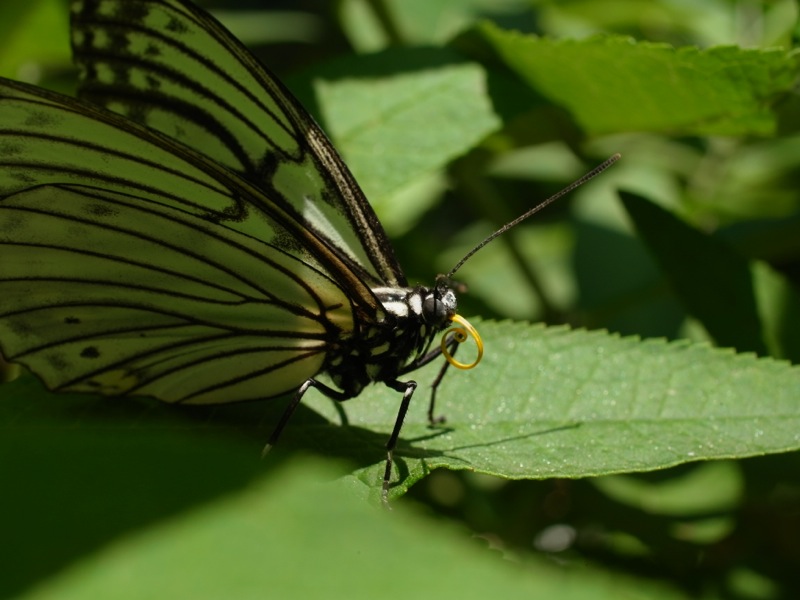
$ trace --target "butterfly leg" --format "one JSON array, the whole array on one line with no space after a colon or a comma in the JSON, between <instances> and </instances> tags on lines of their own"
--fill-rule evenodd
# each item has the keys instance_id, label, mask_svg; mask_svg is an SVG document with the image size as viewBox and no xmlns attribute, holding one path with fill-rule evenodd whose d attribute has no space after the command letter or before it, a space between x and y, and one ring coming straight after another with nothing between
<instances>
[{"instance_id":1,"label":"butterfly leg","mask_svg":"<svg viewBox=\"0 0 800 600\"><path fill-rule=\"evenodd\" d=\"M446 422L446 417L442 415L435 416L435 404L437 391L443 379L451 364L449 361L445 361L431 385L431 392L427 416L431 427L442 424ZM450 355L452 358L460 345L453 335L448 338L447 344Z\"/></svg>"},{"instance_id":2,"label":"butterfly leg","mask_svg":"<svg viewBox=\"0 0 800 600\"><path fill-rule=\"evenodd\" d=\"M262 457L266 455L272 448L275 444L309 388L314 387L318 389L327 396L337 401L343 401L351 398L348 395L333 389L310 378L303 383L295 393L290 403L288 404L275 428L269 438L262 452Z\"/></svg>"},{"instance_id":3,"label":"butterfly leg","mask_svg":"<svg viewBox=\"0 0 800 600\"><path fill-rule=\"evenodd\" d=\"M396 380L394 381L387 381L386 385L399 392L403 392L403 397L398 411L393 430L386 444L387 454L387 458L383 481L381 499L383 504L388 507L388 494L393 464L393 453L397 443L401 429L409 407L412 396L417 386L416 381L401 382Z\"/></svg>"},{"instance_id":4,"label":"butterfly leg","mask_svg":"<svg viewBox=\"0 0 800 600\"><path fill-rule=\"evenodd\" d=\"M441 382L451 363L446 360L431 385L431 393L428 411L428 416L429 424L433 426L444 423L446 419L443 415L435 416L435 403L437 390ZM442 355L441 347L437 346L418 359L408 365L400 371L400 376L408 373L428 364ZM454 356L460 344L455 338L454 334L450 334L447 340L447 347L451 357Z\"/></svg>"},{"instance_id":5,"label":"butterfly leg","mask_svg":"<svg viewBox=\"0 0 800 600\"><path fill-rule=\"evenodd\" d=\"M429 424L431 427L442 424L446 422L446 417L442 415L435 416L435 409L436 393L441 382L450 365L450 362L445 362L442 366L438 374L431 385L431 391L429 404L427 413ZM451 355L454 353L451 350Z\"/></svg>"}]
</instances>

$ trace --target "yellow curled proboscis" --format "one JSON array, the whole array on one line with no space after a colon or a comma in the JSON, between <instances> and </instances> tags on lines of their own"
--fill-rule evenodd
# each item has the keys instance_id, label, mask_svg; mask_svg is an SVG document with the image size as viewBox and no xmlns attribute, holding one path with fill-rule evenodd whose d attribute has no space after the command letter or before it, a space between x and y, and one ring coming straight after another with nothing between
<instances>
[{"instance_id":1,"label":"yellow curled proboscis","mask_svg":"<svg viewBox=\"0 0 800 600\"><path fill-rule=\"evenodd\" d=\"M477 366L481 360L483 355L483 345L482 338L474 327L464 318L457 314L451 318L451 321L459 325L446 331L441 344L442 353L447 361L454 367L465 370L471 369ZM454 339L459 343L465 342L470 335L475 342L477 349L477 356L473 363L463 363L455 359L453 355L449 352L447 345L447 341L449 333L453 333Z\"/></svg>"}]
</instances>

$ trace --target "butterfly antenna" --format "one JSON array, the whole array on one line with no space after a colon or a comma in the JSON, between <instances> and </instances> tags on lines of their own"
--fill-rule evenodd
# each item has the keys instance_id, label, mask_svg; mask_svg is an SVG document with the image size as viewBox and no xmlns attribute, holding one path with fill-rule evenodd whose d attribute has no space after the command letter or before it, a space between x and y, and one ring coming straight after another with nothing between
<instances>
[{"instance_id":1,"label":"butterfly antenna","mask_svg":"<svg viewBox=\"0 0 800 600\"><path fill-rule=\"evenodd\" d=\"M621 156L618 152L599 165L555 194L539 203L517 218L506 224L483 240L469 251L450 271L445 277L449 279L462 267L465 262L481 249L497 237L546 207L557 200L589 181L604 171L616 162Z\"/></svg>"}]
</instances>

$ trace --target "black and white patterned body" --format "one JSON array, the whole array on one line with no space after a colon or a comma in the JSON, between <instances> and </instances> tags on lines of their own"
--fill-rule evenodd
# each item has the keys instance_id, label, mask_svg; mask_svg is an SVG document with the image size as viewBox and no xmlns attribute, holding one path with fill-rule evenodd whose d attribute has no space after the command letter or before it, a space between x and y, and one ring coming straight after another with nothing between
<instances>
[{"instance_id":1,"label":"black and white patterned body","mask_svg":"<svg viewBox=\"0 0 800 600\"><path fill-rule=\"evenodd\" d=\"M373 382L395 383L398 377L417 368L430 360L428 356L435 336L451 323L451 318L456 314L457 302L455 293L443 283L433 288L419 286L412 288L379 288L371 290L380 301L385 311L385 317L381 323L363 324L359 323L351 336L341 340L339 350L331 353L324 369L330 376L333 382L347 398L357 396L365 386Z\"/></svg>"}]
</instances>

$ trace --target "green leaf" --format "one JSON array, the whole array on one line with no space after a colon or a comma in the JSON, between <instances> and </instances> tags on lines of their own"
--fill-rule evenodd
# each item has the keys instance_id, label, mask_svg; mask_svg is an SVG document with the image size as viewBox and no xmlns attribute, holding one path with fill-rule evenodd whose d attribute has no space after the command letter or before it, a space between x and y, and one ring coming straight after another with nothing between
<instances>
[{"instance_id":1,"label":"green leaf","mask_svg":"<svg viewBox=\"0 0 800 600\"><path fill-rule=\"evenodd\" d=\"M783 50L753 50L734 47L716 47L702 50L694 47L676 48L666 44L634 41L628 37L606 36L582 40L552 40L506 31L486 22L477 29L504 63L539 92L570 111L580 126L590 135L635 131L666 132L675 134L716 135L770 134L775 131L777 118L771 106L779 96L791 91L797 69L797 56Z\"/></svg>"},{"instance_id":2,"label":"green leaf","mask_svg":"<svg viewBox=\"0 0 800 600\"><path fill-rule=\"evenodd\" d=\"M624 338L604 333L540 327L508 322L480 324L487 351L484 360L474 371L449 375L439 394L438 412L447 416L447 427L436 431L425 426L425 403L418 399L407 416L397 454L402 480L391 491L396 496L435 468L465 469L513 479L588 476L658 469L695 460L752 456L798 448L800 370L783 363L711 348L707 345ZM398 400L379 387L347 409L350 425L373 432L363 436L363 442L382 442L388 437ZM380 462L353 473L376 496L383 466ZM430 381L431 375L419 375L418 381ZM378 443L372 452L381 452Z\"/></svg>"},{"instance_id":3,"label":"green leaf","mask_svg":"<svg viewBox=\"0 0 800 600\"><path fill-rule=\"evenodd\" d=\"M675 292L692 315L700 321L719 345L732 347L742 351L752 351L762 354L768 354L761 333L761 325L748 261L738 254L724 242L701 233L659 206L633 194L621 193L622 201L641 237L649 247Z\"/></svg>"},{"instance_id":4,"label":"green leaf","mask_svg":"<svg viewBox=\"0 0 800 600\"><path fill-rule=\"evenodd\" d=\"M800 363L800 292L786 277L776 271L767 264L756 260L751 266L758 307L764 332L764 338L773 356L790 360L795 363Z\"/></svg>"},{"instance_id":5,"label":"green leaf","mask_svg":"<svg viewBox=\"0 0 800 600\"><path fill-rule=\"evenodd\" d=\"M616 475L594 479L593 483L607 495L619 502L631 505L651 514L683 516L688 518L700 514L735 510L744 492L741 472L733 461L715 461L704 463L684 474L664 481L650 482L641 480L629 475Z\"/></svg>"},{"instance_id":6,"label":"green leaf","mask_svg":"<svg viewBox=\"0 0 800 600\"><path fill-rule=\"evenodd\" d=\"M31 81L38 81L42 74L43 67L56 66L62 68L69 63L68 15L63 2L52 0L37 0L26 2L5 2L0 9L0 38L2 45L0 52L0 75Z\"/></svg>"},{"instance_id":7,"label":"green leaf","mask_svg":"<svg viewBox=\"0 0 800 600\"><path fill-rule=\"evenodd\" d=\"M440 0L436 2L425 0L394 0L378 3L367 0L345 0L338 3L340 10L340 23L352 46L360 52L378 51L393 44L399 46L424 46L444 43L451 37L470 25L478 18L491 14L497 19L513 19L531 9L530 3L525 0Z\"/></svg>"},{"instance_id":8,"label":"green leaf","mask_svg":"<svg viewBox=\"0 0 800 600\"><path fill-rule=\"evenodd\" d=\"M432 429L426 424L426 389L440 365L432 365L414 376L421 384L405 422L397 452L392 496L398 496L435 468L466 469L513 479L586 476L657 469L700 459L745 457L795 449L800 445L796 433L800 424L800 367L684 342L644 341L596 332L506 323L480 323L486 347L485 360L473 371L449 374L439 392L437 412L447 416L447 425ZM278 445L279 454L296 447L349 461L354 467L347 480L362 494L378 499L385 458L384 445L394 424L400 395L384 386L376 386L343 405L348 426L341 428L341 406L313 392L305 396L303 405L314 409L297 414ZM177 407L150 404L146 414L137 402L95 401L83 396L26 398L36 394L23 382L3 386L0 421L15 425L5 456L24 456L35 448L52 447L53 425L60 422L61 435L80 435L81 428L101 423L112 427L105 442L113 447L129 434L138 439L153 427L162 437L164 426L174 429L181 413ZM249 473L284 403L274 402L191 411L202 425L188 426L193 436L209 430L227 446L229 437L239 441L234 451L247 463L238 469ZM124 419L114 415L128 405ZM62 438L62 455L71 446ZM65 414L65 401L74 404Z\"/></svg>"},{"instance_id":9,"label":"green leaf","mask_svg":"<svg viewBox=\"0 0 800 600\"><path fill-rule=\"evenodd\" d=\"M412 184L440 170L455 158L466 153L501 125L489 96L485 69L476 63L468 62L450 49L401 49L337 62L315 71L313 87L325 127L344 156L371 203L382 216L382 221L387 230L397 232L429 206L396 201L396 195Z\"/></svg>"},{"instance_id":10,"label":"green leaf","mask_svg":"<svg viewBox=\"0 0 800 600\"><path fill-rule=\"evenodd\" d=\"M379 511L356 500L351 492L340 486L320 483L336 473L332 467L304 460L245 491L123 539L21 598L32 599L141 598L200 599L239 598L374 598L377 592L386 600L408 598L408 586L397 582L407 577L426 597L447 598L489 597L495 593L505 598L614 598L644 594L649 598L663 599L683 597L654 584L623 577L612 577L584 568L573 571L567 579L558 568L543 561L526 561L521 565L506 560L480 543L465 543L463 532L408 510Z\"/></svg>"}]
</instances>

